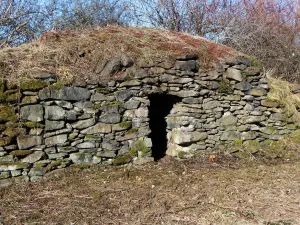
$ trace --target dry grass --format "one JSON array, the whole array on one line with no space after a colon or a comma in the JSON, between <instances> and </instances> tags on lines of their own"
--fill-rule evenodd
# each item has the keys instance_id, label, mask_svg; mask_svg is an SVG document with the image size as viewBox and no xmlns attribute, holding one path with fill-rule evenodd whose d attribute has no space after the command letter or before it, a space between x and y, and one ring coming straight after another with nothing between
<instances>
[{"instance_id":1,"label":"dry grass","mask_svg":"<svg viewBox=\"0 0 300 225\"><path fill-rule=\"evenodd\" d=\"M234 51L227 47L213 43L201 37L192 36L188 34L172 32L156 29L148 28L109 26L109 27L77 31L62 31L54 33L45 33L40 40L14 48L7 48L0 50L0 68L2 73L12 80L21 76L28 76L36 71L46 71L63 76L62 72L67 70L69 75L88 78L93 75L93 71L99 60L108 59L115 56L120 52L124 52L135 59L162 60L167 60L175 56L188 53L194 53L200 56L202 65L209 65L213 62L229 55L233 55Z\"/></svg>"},{"instance_id":2,"label":"dry grass","mask_svg":"<svg viewBox=\"0 0 300 225\"><path fill-rule=\"evenodd\" d=\"M292 116L293 114L299 121L300 119L300 114L298 110L300 107L300 93L293 94L293 87L298 84L296 84L290 83L286 81L276 78L274 78L269 75L269 83L270 91L268 92L268 96L269 100L275 101L279 103L284 106L285 111L288 116Z\"/></svg>"},{"instance_id":3,"label":"dry grass","mask_svg":"<svg viewBox=\"0 0 300 225\"><path fill-rule=\"evenodd\" d=\"M69 169L65 172L56 173L57 177L39 182L20 184L0 190L0 210L5 224L131 224L218 224L222 225L239 224L266 224L271 225L300 224L300 162L265 164L260 163L249 165L235 159L217 155L217 162L210 162L206 156L182 161L166 158L159 162L142 166L130 167L96 167L86 170Z\"/></svg>"}]
</instances>

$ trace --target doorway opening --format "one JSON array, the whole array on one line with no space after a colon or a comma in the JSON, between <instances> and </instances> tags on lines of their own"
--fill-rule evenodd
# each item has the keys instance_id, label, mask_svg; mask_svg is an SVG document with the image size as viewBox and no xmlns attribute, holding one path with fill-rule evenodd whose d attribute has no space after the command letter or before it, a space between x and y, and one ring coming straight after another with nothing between
<instances>
[{"instance_id":1,"label":"doorway opening","mask_svg":"<svg viewBox=\"0 0 300 225\"><path fill-rule=\"evenodd\" d=\"M170 112L174 105L175 104L181 101L181 98L172 95L164 94L152 94L148 96L150 101L149 114L149 120L150 118L149 124L151 131L150 137L152 141L153 146L152 147L152 156L156 161L164 157L166 153L167 149L167 123L165 118Z\"/></svg>"}]
</instances>

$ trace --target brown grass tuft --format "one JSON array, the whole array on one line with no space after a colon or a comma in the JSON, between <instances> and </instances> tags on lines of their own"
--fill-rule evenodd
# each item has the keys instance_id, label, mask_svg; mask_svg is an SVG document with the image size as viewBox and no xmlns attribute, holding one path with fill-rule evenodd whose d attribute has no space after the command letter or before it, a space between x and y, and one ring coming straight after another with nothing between
<instances>
[{"instance_id":1,"label":"brown grass tuft","mask_svg":"<svg viewBox=\"0 0 300 225\"><path fill-rule=\"evenodd\" d=\"M71 31L69 30L45 33L39 40L13 48L7 48L0 50L0 61L4 65L9 65L9 71L5 76L11 79L16 79L23 76L30 76L31 73L37 71L46 71L60 75L60 68L65 67L73 76L88 78L93 75L93 70L95 66L100 60L109 59L115 56L120 52L124 52L135 59L166 60L182 54L195 53L199 55L202 67L208 66L215 61L223 58L229 55L233 55L236 53L231 49L222 45L218 45L203 38L185 34L150 28L109 26L109 27L77 31ZM84 52L84 57L80 57L80 52Z\"/></svg>"},{"instance_id":2,"label":"brown grass tuft","mask_svg":"<svg viewBox=\"0 0 300 225\"><path fill-rule=\"evenodd\" d=\"M191 224L195 225L224 224L229 225L238 224L242 225L259 224L276 224L280 221L293 224L299 224L300 179L298 175L300 171L299 162L295 161L288 163L279 162L272 164L257 163L250 165L238 160L217 154L217 161L210 162L208 157L198 157L191 159L179 161L171 158L164 158L161 162L140 166L105 167L97 166L83 170L71 168L54 174L53 178L35 183L18 184L10 187L0 189L0 211L5 224L131 224Z\"/></svg>"}]
</instances>

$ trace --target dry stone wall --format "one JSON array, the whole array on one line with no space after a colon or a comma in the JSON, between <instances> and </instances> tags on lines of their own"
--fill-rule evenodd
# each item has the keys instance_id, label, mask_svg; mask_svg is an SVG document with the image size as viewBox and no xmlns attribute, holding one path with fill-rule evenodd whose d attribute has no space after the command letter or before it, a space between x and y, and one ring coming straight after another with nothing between
<instances>
[{"instance_id":1,"label":"dry stone wall","mask_svg":"<svg viewBox=\"0 0 300 225\"><path fill-rule=\"evenodd\" d=\"M0 112L0 181L37 180L50 171L76 164L108 164L145 163L153 160L151 151L152 141L149 137L151 131L149 127L149 96L154 93L161 93L180 97L181 101L175 105L166 118L167 128L168 148L166 154L177 157L187 157L199 151L212 150L218 145L238 140L245 142L253 141L262 144L267 140L276 140L298 128L295 118L286 116L281 106L267 98L268 88L268 81L257 67L248 59L240 56L217 63L214 69L207 71L200 69L201 61L194 55L184 55L168 62L150 62L143 60L136 62L123 54L109 61L101 62L96 66L94 79L84 81L75 81L67 86L53 74L45 73L37 73L34 80L22 79L19 86L2 79L0 97L1 101Z\"/></svg>"}]
</instances>

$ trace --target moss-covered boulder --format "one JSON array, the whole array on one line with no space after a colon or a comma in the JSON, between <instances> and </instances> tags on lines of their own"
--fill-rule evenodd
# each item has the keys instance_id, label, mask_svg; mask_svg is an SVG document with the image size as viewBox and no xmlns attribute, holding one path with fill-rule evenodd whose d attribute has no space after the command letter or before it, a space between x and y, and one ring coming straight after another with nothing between
<instances>
[{"instance_id":1,"label":"moss-covered boulder","mask_svg":"<svg viewBox=\"0 0 300 225\"><path fill-rule=\"evenodd\" d=\"M20 135L24 135L26 134L26 130L23 128L16 128L10 127L6 129L3 133L5 135L11 137L15 137Z\"/></svg>"},{"instance_id":2,"label":"moss-covered boulder","mask_svg":"<svg viewBox=\"0 0 300 225\"><path fill-rule=\"evenodd\" d=\"M32 80L22 80L20 85L20 89L23 91L37 91L49 85L49 83L47 82L35 79L30 79Z\"/></svg>"},{"instance_id":3,"label":"moss-covered boulder","mask_svg":"<svg viewBox=\"0 0 300 225\"><path fill-rule=\"evenodd\" d=\"M34 104L38 102L38 97L36 96L25 96L22 100L21 104L24 105L30 104Z\"/></svg>"},{"instance_id":4,"label":"moss-covered boulder","mask_svg":"<svg viewBox=\"0 0 300 225\"><path fill-rule=\"evenodd\" d=\"M9 154L14 157L21 158L25 157L31 154L33 152L30 150L16 150L9 153Z\"/></svg>"},{"instance_id":5,"label":"moss-covered boulder","mask_svg":"<svg viewBox=\"0 0 300 225\"><path fill-rule=\"evenodd\" d=\"M0 105L0 123L4 123L9 121L14 122L16 122L17 118L13 107L8 105Z\"/></svg>"},{"instance_id":6,"label":"moss-covered boulder","mask_svg":"<svg viewBox=\"0 0 300 225\"><path fill-rule=\"evenodd\" d=\"M30 164L21 162L0 162L0 171L11 171L19 169L24 169L28 168Z\"/></svg>"},{"instance_id":7,"label":"moss-covered boulder","mask_svg":"<svg viewBox=\"0 0 300 225\"><path fill-rule=\"evenodd\" d=\"M0 147L2 147L10 144L12 140L12 138L10 137L4 137L0 138Z\"/></svg>"}]
</instances>

